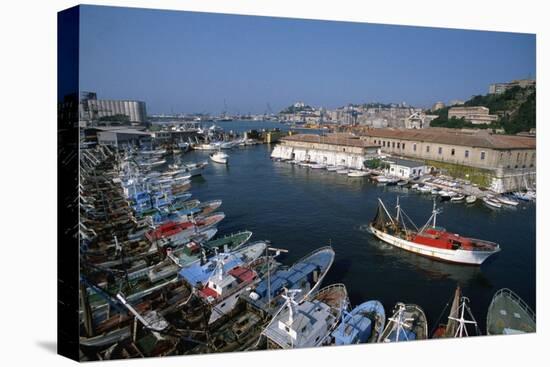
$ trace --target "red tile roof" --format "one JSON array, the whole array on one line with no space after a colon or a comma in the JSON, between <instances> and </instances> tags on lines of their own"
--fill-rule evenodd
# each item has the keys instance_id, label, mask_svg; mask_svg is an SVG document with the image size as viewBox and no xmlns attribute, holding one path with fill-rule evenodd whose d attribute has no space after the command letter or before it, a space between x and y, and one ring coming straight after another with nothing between
<instances>
[{"instance_id":1,"label":"red tile roof","mask_svg":"<svg viewBox=\"0 0 550 367\"><path fill-rule=\"evenodd\" d=\"M383 128L385 129L371 129L364 132L364 135L372 137L386 138L446 144L464 146L485 148L498 149L536 149L536 139L531 137L518 136L514 135L492 134L485 130L480 130L476 132L467 132L456 129L439 128L413 129Z\"/></svg>"}]
</instances>

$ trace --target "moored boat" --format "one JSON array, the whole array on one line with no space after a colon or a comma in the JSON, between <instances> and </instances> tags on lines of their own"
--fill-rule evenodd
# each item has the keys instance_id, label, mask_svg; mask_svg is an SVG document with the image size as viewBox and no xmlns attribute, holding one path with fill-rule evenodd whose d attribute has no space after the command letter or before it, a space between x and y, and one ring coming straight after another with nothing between
<instances>
[{"instance_id":1,"label":"moored boat","mask_svg":"<svg viewBox=\"0 0 550 367\"><path fill-rule=\"evenodd\" d=\"M432 335L433 338L459 338L480 335L480 332L476 321L469 306L469 298L462 296L461 287L457 286L455 290L447 322L446 324L440 324Z\"/></svg>"},{"instance_id":2,"label":"moored boat","mask_svg":"<svg viewBox=\"0 0 550 367\"><path fill-rule=\"evenodd\" d=\"M353 308L350 312L344 311L342 316L342 320L336 329L332 332L333 344L338 345L346 345L373 342L377 342L384 329L385 323L385 313L383 305L378 301L374 300L365 302Z\"/></svg>"},{"instance_id":3,"label":"moored boat","mask_svg":"<svg viewBox=\"0 0 550 367\"><path fill-rule=\"evenodd\" d=\"M296 295L302 291L298 290L285 290L284 297L286 301L280 312L276 314L261 334L267 339L267 349L285 349L313 347L323 345L327 343L332 332L340 319L342 311L348 300L347 290L343 284L333 284L322 289L312 297L308 298L301 302L295 300Z\"/></svg>"},{"instance_id":4,"label":"moored boat","mask_svg":"<svg viewBox=\"0 0 550 367\"><path fill-rule=\"evenodd\" d=\"M482 200L485 205L491 208L495 208L500 209L502 206L503 205L499 202L489 197L484 197Z\"/></svg>"},{"instance_id":5,"label":"moored boat","mask_svg":"<svg viewBox=\"0 0 550 367\"><path fill-rule=\"evenodd\" d=\"M379 342L394 342L427 339L427 320L424 312L418 305L412 304L405 304L400 302L395 305L393 317L388 318L386 327L380 336Z\"/></svg>"},{"instance_id":6,"label":"moored boat","mask_svg":"<svg viewBox=\"0 0 550 367\"><path fill-rule=\"evenodd\" d=\"M517 295L509 289L504 288L497 291L493 297L487 313L487 335L514 334L531 333L536 331L536 316L533 310Z\"/></svg>"},{"instance_id":7,"label":"moored boat","mask_svg":"<svg viewBox=\"0 0 550 367\"><path fill-rule=\"evenodd\" d=\"M365 171L353 170L352 170L347 173L348 178L349 177L364 177L369 175L369 173Z\"/></svg>"},{"instance_id":8,"label":"moored boat","mask_svg":"<svg viewBox=\"0 0 550 367\"><path fill-rule=\"evenodd\" d=\"M470 196L467 196L465 200L467 204L472 204L476 202L477 201L477 197L473 195L468 195Z\"/></svg>"}]
</instances>

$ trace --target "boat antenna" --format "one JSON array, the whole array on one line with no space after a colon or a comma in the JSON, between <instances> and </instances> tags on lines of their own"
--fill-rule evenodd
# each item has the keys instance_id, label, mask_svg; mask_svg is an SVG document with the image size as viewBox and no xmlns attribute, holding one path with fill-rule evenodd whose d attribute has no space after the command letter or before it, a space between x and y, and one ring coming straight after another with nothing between
<instances>
[{"instance_id":1,"label":"boat antenna","mask_svg":"<svg viewBox=\"0 0 550 367\"><path fill-rule=\"evenodd\" d=\"M287 326L291 326L293 322L294 311L293 307L298 305L298 302L295 301L295 298L296 294L301 292L301 289L290 289L290 290L285 287L284 290L284 294L281 296L285 299L285 303L289 310L289 317L287 322Z\"/></svg>"}]
</instances>

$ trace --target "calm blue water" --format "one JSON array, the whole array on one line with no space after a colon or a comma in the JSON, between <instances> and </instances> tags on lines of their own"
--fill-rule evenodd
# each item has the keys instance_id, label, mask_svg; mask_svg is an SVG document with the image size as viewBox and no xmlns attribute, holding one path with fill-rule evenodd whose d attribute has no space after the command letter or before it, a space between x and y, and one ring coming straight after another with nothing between
<instances>
[{"instance_id":1,"label":"calm blue water","mask_svg":"<svg viewBox=\"0 0 550 367\"><path fill-rule=\"evenodd\" d=\"M227 167L210 162L202 177L193 178L192 194L200 200L222 199L226 218L219 226L219 234L248 229L254 232L253 239L270 239L274 246L288 249L289 253L280 259L289 265L316 248L331 244L337 253L335 261L324 283L342 282L346 285L353 305L372 299L381 300L388 314L397 301L419 304L426 312L430 330L434 327L441 312L451 297L458 282L462 286L464 295L470 298L472 310L480 326L484 332L487 308L495 291L504 287L511 288L535 310L535 204L522 204L516 209L491 210L480 204L470 207L463 204L444 203L439 204L443 211L437 223L456 233L498 242L503 250L480 267L447 264L421 257L387 245L375 239L366 230L367 223L374 217L379 196L390 207L394 207L396 196L400 196L401 206L418 225L423 225L431 213L432 205L431 196L410 192L397 187L389 188L377 186L362 178L350 178L322 170L312 170L269 160L273 146L260 145L229 150L230 163ZM285 127L276 123L240 122L217 123L226 130L243 131L253 128ZM183 161L196 161L208 159L208 153L195 151L185 154Z\"/></svg>"}]
</instances>

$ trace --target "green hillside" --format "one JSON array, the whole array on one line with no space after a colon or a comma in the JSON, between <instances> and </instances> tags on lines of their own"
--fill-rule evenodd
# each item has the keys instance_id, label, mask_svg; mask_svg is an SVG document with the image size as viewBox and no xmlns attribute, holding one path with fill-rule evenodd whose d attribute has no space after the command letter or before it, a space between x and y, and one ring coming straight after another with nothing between
<instances>
[{"instance_id":1,"label":"green hillside","mask_svg":"<svg viewBox=\"0 0 550 367\"><path fill-rule=\"evenodd\" d=\"M479 128L504 129L506 133L511 134L529 130L536 127L536 91L535 87L522 88L518 87L514 87L501 94L478 95L465 102L463 106L483 106L489 108L491 114L495 114L499 116L497 122L487 125L475 125L465 119L448 118L448 107L428 112L440 116L432 121L430 125L434 127L463 128Z\"/></svg>"}]
</instances>

